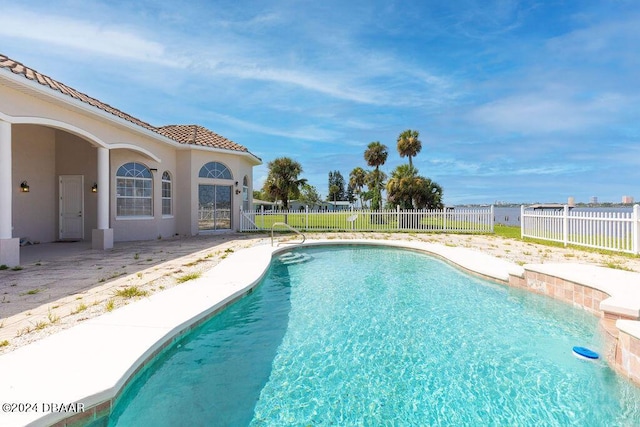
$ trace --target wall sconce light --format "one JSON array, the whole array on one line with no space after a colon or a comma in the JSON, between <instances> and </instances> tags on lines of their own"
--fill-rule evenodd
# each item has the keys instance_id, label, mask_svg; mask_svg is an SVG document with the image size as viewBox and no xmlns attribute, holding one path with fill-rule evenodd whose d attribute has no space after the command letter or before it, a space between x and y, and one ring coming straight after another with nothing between
<instances>
[{"instance_id":1,"label":"wall sconce light","mask_svg":"<svg viewBox=\"0 0 640 427\"><path fill-rule=\"evenodd\" d=\"M94 182L94 183L91 188L91 192L96 193L97 193L98 186L97 183Z\"/></svg>"},{"instance_id":2,"label":"wall sconce light","mask_svg":"<svg viewBox=\"0 0 640 427\"><path fill-rule=\"evenodd\" d=\"M238 195L242 192L239 190L235 190L235 194Z\"/></svg>"},{"instance_id":3,"label":"wall sconce light","mask_svg":"<svg viewBox=\"0 0 640 427\"><path fill-rule=\"evenodd\" d=\"M21 190L22 192L26 192L25 193L30 191L30 188L26 180L20 184Z\"/></svg>"}]
</instances>

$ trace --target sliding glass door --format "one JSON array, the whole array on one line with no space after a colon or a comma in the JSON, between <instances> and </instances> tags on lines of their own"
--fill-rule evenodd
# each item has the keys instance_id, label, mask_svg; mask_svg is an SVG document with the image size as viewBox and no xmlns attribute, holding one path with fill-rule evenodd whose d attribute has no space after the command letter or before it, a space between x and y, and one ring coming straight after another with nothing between
<instances>
[{"instance_id":1,"label":"sliding glass door","mask_svg":"<svg viewBox=\"0 0 640 427\"><path fill-rule=\"evenodd\" d=\"M199 230L203 231L212 230L220 230L231 229L231 208L232 186L199 184Z\"/></svg>"}]
</instances>

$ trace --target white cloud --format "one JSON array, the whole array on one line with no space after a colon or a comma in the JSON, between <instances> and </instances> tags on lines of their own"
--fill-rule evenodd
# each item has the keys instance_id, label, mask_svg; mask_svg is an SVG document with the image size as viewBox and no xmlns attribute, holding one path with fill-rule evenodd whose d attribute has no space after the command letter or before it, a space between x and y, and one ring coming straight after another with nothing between
<instances>
[{"instance_id":1,"label":"white cloud","mask_svg":"<svg viewBox=\"0 0 640 427\"><path fill-rule=\"evenodd\" d=\"M44 13L35 13L13 9L5 9L2 13L2 25L0 25L0 36L7 37L18 37L46 44L52 44L74 49L91 52L97 54L167 65L176 64L166 57L165 47L160 43L147 39L140 34L127 28L114 25L96 23L85 20L65 17Z\"/></svg>"},{"instance_id":2,"label":"white cloud","mask_svg":"<svg viewBox=\"0 0 640 427\"><path fill-rule=\"evenodd\" d=\"M480 162L472 162L456 159L433 159L428 162L429 164L428 169L436 172L440 175L475 175L484 168Z\"/></svg>"},{"instance_id":3,"label":"white cloud","mask_svg":"<svg viewBox=\"0 0 640 427\"><path fill-rule=\"evenodd\" d=\"M496 37L509 32L519 27L522 23L522 15L526 13L525 7L518 0L505 0L504 1L490 2L484 1L478 2L472 1L467 4L461 4L458 2L452 2L451 5L456 8L458 13L455 27L459 32L467 37L479 39L487 39Z\"/></svg>"},{"instance_id":4,"label":"white cloud","mask_svg":"<svg viewBox=\"0 0 640 427\"><path fill-rule=\"evenodd\" d=\"M604 93L590 99L585 99L577 95L554 93L549 90L541 93L524 93L507 97L482 105L471 112L470 117L472 121L479 123L504 132L514 132L528 134L543 134L555 132L584 132L589 129L596 128L615 118L616 113L624 110L629 102L623 95L614 93Z\"/></svg>"},{"instance_id":5,"label":"white cloud","mask_svg":"<svg viewBox=\"0 0 640 427\"><path fill-rule=\"evenodd\" d=\"M492 161L484 160L473 162L457 159L437 159L429 161L427 169L441 176L468 177L490 177L521 176L560 175L573 174L590 170L590 166L583 164L577 164L570 162L554 162L550 161L533 165L532 167L532 162L525 159L518 161L512 161L497 163Z\"/></svg>"},{"instance_id":6,"label":"white cloud","mask_svg":"<svg viewBox=\"0 0 640 427\"><path fill-rule=\"evenodd\" d=\"M217 49L208 49L204 52L199 52L198 65L207 73L228 78L253 80L276 83L288 87L294 87L325 95L335 99L345 100L368 105L385 106L409 106L416 107L425 103L435 104L434 99L455 97L455 91L451 90L452 84L445 78L434 75L421 70L408 70L398 65L400 61L389 58L367 58L356 52L345 52L333 59L317 64L301 61L294 64L284 64L279 52L256 53L246 48L245 43L236 41L232 48L228 45ZM391 63L396 63L392 68Z\"/></svg>"},{"instance_id":7,"label":"white cloud","mask_svg":"<svg viewBox=\"0 0 640 427\"><path fill-rule=\"evenodd\" d=\"M353 87L334 75L314 70L294 69L272 67L255 64L239 63L237 59L230 63L211 62L209 69L213 74L223 75L237 78L258 80L285 84L324 94L336 98L367 104L385 104L378 92L364 90Z\"/></svg>"},{"instance_id":8,"label":"white cloud","mask_svg":"<svg viewBox=\"0 0 640 427\"><path fill-rule=\"evenodd\" d=\"M516 169L512 171L505 171L506 174L521 175L564 175L572 173L583 172L590 169L585 165L579 166L568 163L562 163L558 164L545 164L534 167L524 167Z\"/></svg>"},{"instance_id":9,"label":"white cloud","mask_svg":"<svg viewBox=\"0 0 640 427\"><path fill-rule=\"evenodd\" d=\"M246 121L224 114L212 113L208 115L219 120L241 129L263 134L284 137L290 139L302 141L335 142L341 138L342 134L338 132L329 130L321 127L311 125L293 128L274 128L265 126L252 122Z\"/></svg>"},{"instance_id":10,"label":"white cloud","mask_svg":"<svg viewBox=\"0 0 640 427\"><path fill-rule=\"evenodd\" d=\"M218 31L215 37L199 38L185 31L178 25L169 29L139 26L135 27L124 20L120 23L107 22L109 18L91 18L57 15L53 13L36 13L16 7L3 9L3 24L0 28L0 36L26 39L45 45L55 45L105 56L170 67L190 69L202 75L237 80L252 80L277 84L280 91L300 89L335 99L375 106L416 106L427 103L434 104L433 100L453 93L448 79L406 64L385 51L366 49L351 43L348 32L342 32L340 44L333 47L330 56L315 34L307 33L302 35L305 41L294 47L287 46L287 40L267 36L264 41L241 26L244 22L250 28L293 25L277 13L257 14L244 20L212 20L208 25Z\"/></svg>"},{"instance_id":11,"label":"white cloud","mask_svg":"<svg viewBox=\"0 0 640 427\"><path fill-rule=\"evenodd\" d=\"M637 50L640 43L640 34L638 30L640 23L640 16L631 14L622 19L605 21L578 29L552 39L548 43L549 50L560 57L573 60L579 59L600 62L605 58L609 59L613 56L620 56L631 58L635 63L639 59Z\"/></svg>"}]
</instances>

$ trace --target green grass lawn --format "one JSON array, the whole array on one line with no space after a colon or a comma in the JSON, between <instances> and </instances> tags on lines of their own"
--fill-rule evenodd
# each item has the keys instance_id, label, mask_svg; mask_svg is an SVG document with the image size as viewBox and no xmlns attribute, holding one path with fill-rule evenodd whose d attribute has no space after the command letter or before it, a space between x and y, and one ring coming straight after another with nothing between
<instances>
[{"instance_id":1,"label":"green grass lawn","mask_svg":"<svg viewBox=\"0 0 640 427\"><path fill-rule=\"evenodd\" d=\"M423 230L433 230L437 231L448 230L481 230L482 226L471 221L454 220L449 217L436 216L427 214L420 216L412 216L407 220L405 216L400 216L401 221L408 221L406 225L398 227L398 213L392 212L379 214L345 211L318 214L305 212L270 215L264 215L256 214L254 218L255 225L261 229L270 230L275 223L283 223L302 231L324 230L329 231L374 231L389 232Z\"/></svg>"},{"instance_id":2,"label":"green grass lawn","mask_svg":"<svg viewBox=\"0 0 640 427\"><path fill-rule=\"evenodd\" d=\"M561 242L529 238L521 239L521 230L519 226L515 226L495 225L494 227L495 235L506 238L533 243L546 246L564 248L564 244ZM618 255L633 258L639 258L640 256L624 252L599 249L576 245L569 244L567 247L581 251L601 254L610 255Z\"/></svg>"},{"instance_id":3,"label":"green grass lawn","mask_svg":"<svg viewBox=\"0 0 640 427\"><path fill-rule=\"evenodd\" d=\"M496 236L521 240L521 230L520 226L509 226L497 224L494 227L494 232Z\"/></svg>"},{"instance_id":4,"label":"green grass lawn","mask_svg":"<svg viewBox=\"0 0 640 427\"><path fill-rule=\"evenodd\" d=\"M352 213L346 212L344 213L336 213L344 225L344 229L334 229L335 232L350 231L363 231L363 228L376 226L376 231L383 232L414 232L417 230L411 230L399 231L397 228L397 220L394 214L390 214L387 222L376 224L371 223L370 218L366 215L359 214L359 223L353 230L346 220ZM562 242L544 240L529 238L521 238L521 231L520 226L510 226L495 224L493 235L509 239L528 242L550 247L565 248ZM287 223L292 226L303 231L313 232L315 227L319 230L328 228L317 220L319 216L309 215L308 223L308 227L305 226L305 213L299 214L287 214ZM568 245L569 248L582 251L607 255L618 255L633 258L640 258L640 255L636 255L623 252L613 251L574 245ZM259 215L256 215L256 224L265 228L270 229L272 224L276 222L285 222L284 215L276 215L264 216L264 226ZM436 226L442 225L434 223L432 218L432 221L424 221L423 224L427 225L426 232L430 229L429 225ZM275 231L279 234L282 233L291 233L283 227L276 227ZM466 233L469 234L492 234L488 232L482 233Z\"/></svg>"}]
</instances>

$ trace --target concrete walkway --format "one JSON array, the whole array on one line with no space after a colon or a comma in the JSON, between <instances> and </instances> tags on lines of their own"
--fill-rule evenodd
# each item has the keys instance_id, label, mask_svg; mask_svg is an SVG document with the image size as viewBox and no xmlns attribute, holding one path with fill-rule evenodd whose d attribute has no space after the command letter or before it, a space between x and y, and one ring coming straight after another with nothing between
<instances>
[{"instance_id":1,"label":"concrete walkway","mask_svg":"<svg viewBox=\"0 0 640 427\"><path fill-rule=\"evenodd\" d=\"M112 300L110 310L126 304L127 300L113 297L118 290L133 286L151 293L174 286L186 274L198 274L211 268L232 251L248 246L265 239L265 235L227 233L223 234L140 242L117 243L110 251L93 250L87 242L69 243L48 243L21 247L21 268L0 271L0 344L6 340L9 344L0 347L0 352L6 352L15 347L51 334L85 318L94 317L97 311L105 311L104 303Z\"/></svg>"}]
</instances>

